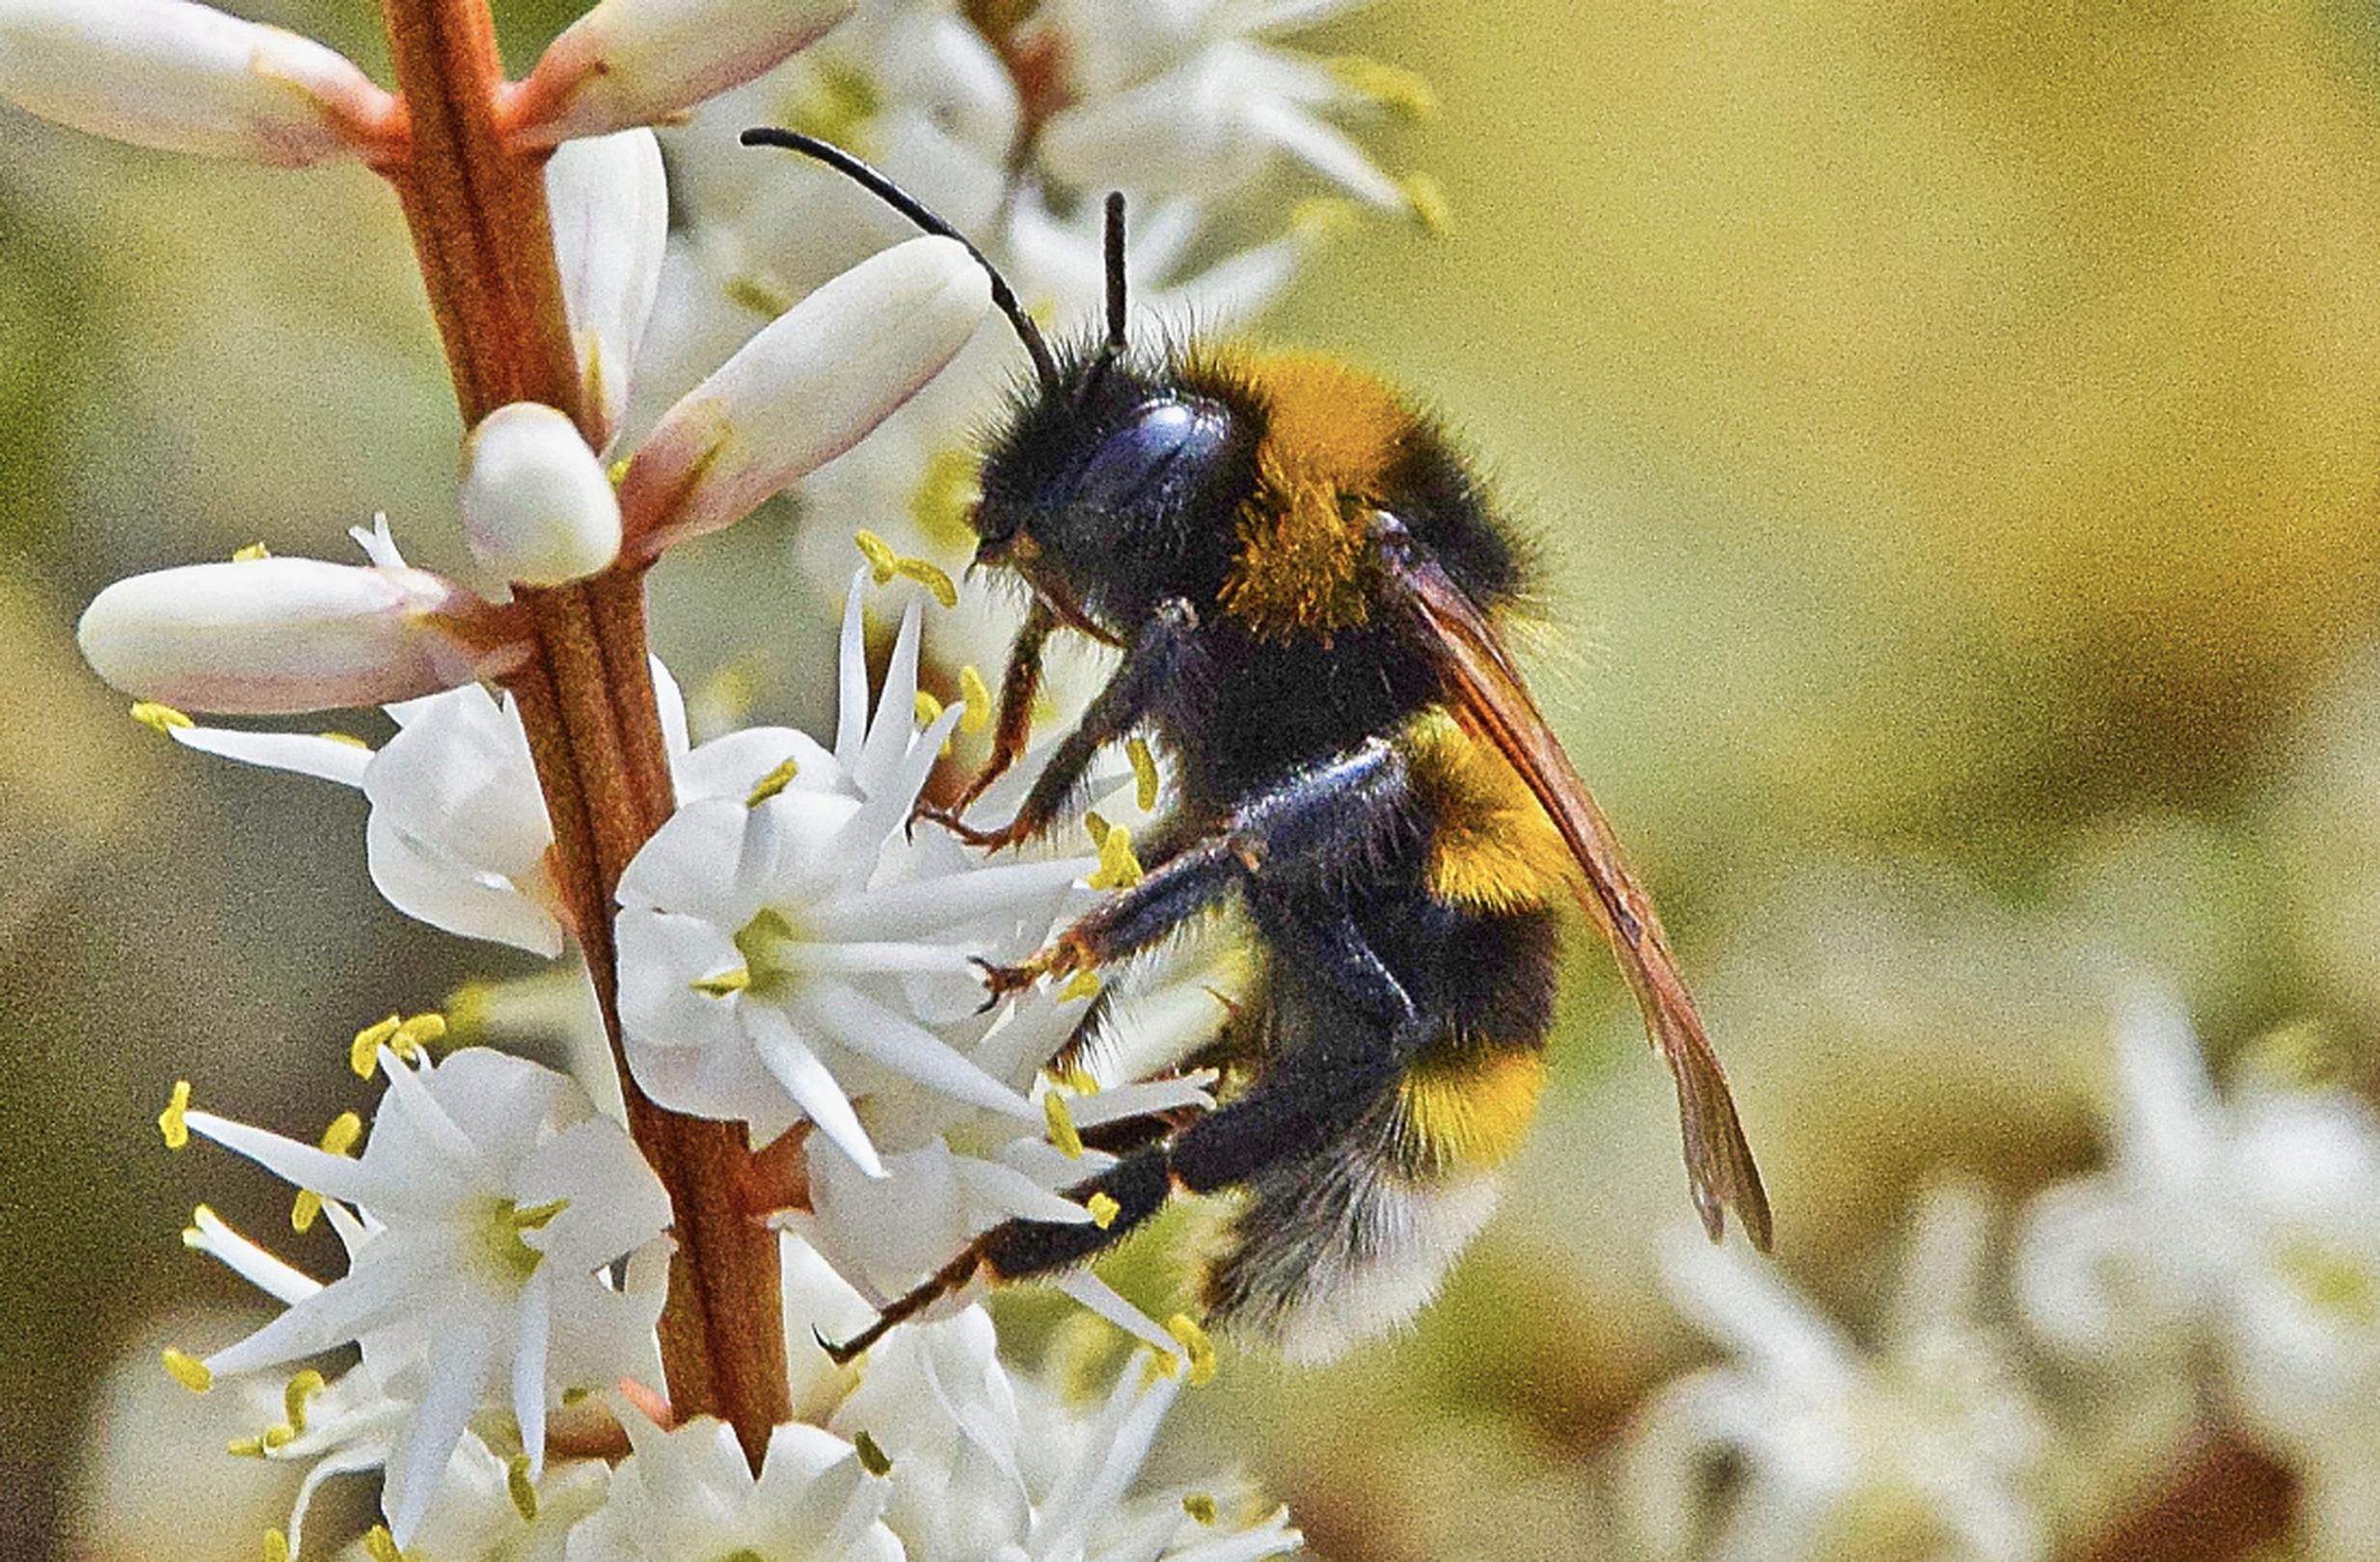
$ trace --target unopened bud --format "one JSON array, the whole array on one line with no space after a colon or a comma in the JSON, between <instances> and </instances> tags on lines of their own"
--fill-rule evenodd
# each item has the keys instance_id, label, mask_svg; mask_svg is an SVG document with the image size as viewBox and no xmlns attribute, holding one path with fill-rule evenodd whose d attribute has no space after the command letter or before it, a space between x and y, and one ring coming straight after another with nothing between
<instances>
[{"instance_id":1,"label":"unopened bud","mask_svg":"<svg viewBox=\"0 0 2380 1562\"><path fill-rule=\"evenodd\" d=\"M109 585L87 608L77 630L82 654L98 674L121 691L182 708L234 714L274 714L409 700L513 669L528 650L506 609L497 609L443 577L411 568L355 567L296 557L192 565L137 576Z\"/></svg>"},{"instance_id":2,"label":"unopened bud","mask_svg":"<svg viewBox=\"0 0 2380 1562\"><path fill-rule=\"evenodd\" d=\"M549 46L520 89L513 110L513 135L520 148L551 147L560 141L658 122L767 71L818 38L853 11L855 0L600 0Z\"/></svg>"},{"instance_id":3,"label":"unopened bud","mask_svg":"<svg viewBox=\"0 0 2380 1562\"><path fill-rule=\"evenodd\" d=\"M567 416L542 404L524 402L502 406L483 419L467 440L459 504L468 544L480 564L506 580L532 586L554 586L601 572L617 556L622 536L618 501L602 463Z\"/></svg>"},{"instance_id":4,"label":"unopened bud","mask_svg":"<svg viewBox=\"0 0 2380 1562\"><path fill-rule=\"evenodd\" d=\"M636 355L659 289L668 221L668 199L660 146L651 131L642 128L564 143L548 162L545 178L568 318L581 375L584 406L591 415L590 441L598 449L608 446L626 412Z\"/></svg>"},{"instance_id":5,"label":"unopened bud","mask_svg":"<svg viewBox=\"0 0 2380 1562\"><path fill-rule=\"evenodd\" d=\"M637 452L622 481L620 504L637 552L646 557L679 539L721 528L855 444L921 388L963 347L990 305L987 277L961 245L945 237L925 237L906 241L842 273L762 330L708 379L670 409Z\"/></svg>"},{"instance_id":6,"label":"unopened bud","mask_svg":"<svg viewBox=\"0 0 2380 1562\"><path fill-rule=\"evenodd\" d=\"M46 119L99 135L156 148L249 159L282 167L305 166L371 151L393 144L397 105L353 63L312 40L180 0L0 0L0 95Z\"/></svg>"}]
</instances>

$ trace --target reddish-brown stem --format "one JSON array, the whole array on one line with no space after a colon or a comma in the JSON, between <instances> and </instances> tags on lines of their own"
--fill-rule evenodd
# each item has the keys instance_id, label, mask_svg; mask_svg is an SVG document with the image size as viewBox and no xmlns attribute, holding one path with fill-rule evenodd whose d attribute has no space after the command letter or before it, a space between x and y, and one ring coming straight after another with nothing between
<instances>
[{"instance_id":1,"label":"reddish-brown stem","mask_svg":"<svg viewBox=\"0 0 2380 1562\"><path fill-rule=\"evenodd\" d=\"M506 683L517 699L554 829L556 884L592 976L626 1096L631 1131L670 1195L676 1249L660 1335L670 1401L679 1417L710 1413L728 1420L756 1468L772 1427L790 1416L775 1237L744 1205L749 1157L739 1126L678 1116L654 1105L636 1088L622 1055L610 908L621 872L673 807L669 769L647 660L642 569L625 568L565 587L518 593L536 633L537 655ZM536 400L586 420L544 192L542 157L509 153L497 133L497 105L504 81L487 0L381 0L411 132L410 156L382 168L402 201L466 425L513 401Z\"/></svg>"}]
</instances>

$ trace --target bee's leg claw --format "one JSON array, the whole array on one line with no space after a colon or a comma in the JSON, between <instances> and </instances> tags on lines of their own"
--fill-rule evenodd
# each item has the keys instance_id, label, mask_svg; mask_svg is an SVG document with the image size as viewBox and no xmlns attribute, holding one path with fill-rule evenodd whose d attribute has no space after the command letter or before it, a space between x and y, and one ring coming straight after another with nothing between
<instances>
[{"instance_id":1,"label":"bee's leg claw","mask_svg":"<svg viewBox=\"0 0 2380 1562\"><path fill-rule=\"evenodd\" d=\"M981 971L988 994L977 1012L987 1012L1008 995L1031 987L1044 972L1038 960L1015 966L1003 966L978 956L969 956L970 961Z\"/></svg>"},{"instance_id":2,"label":"bee's leg claw","mask_svg":"<svg viewBox=\"0 0 2380 1562\"><path fill-rule=\"evenodd\" d=\"M987 850L996 850L1014 845L1019 837L1013 826L990 830L980 829L964 821L955 810L922 805L912 812L909 821L911 831L920 821L939 825L968 846Z\"/></svg>"}]
</instances>

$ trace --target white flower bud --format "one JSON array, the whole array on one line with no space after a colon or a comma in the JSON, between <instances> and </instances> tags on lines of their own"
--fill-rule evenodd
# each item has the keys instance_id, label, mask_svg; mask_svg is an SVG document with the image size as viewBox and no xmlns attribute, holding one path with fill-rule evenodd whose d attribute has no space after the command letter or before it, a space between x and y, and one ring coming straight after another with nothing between
<instances>
[{"instance_id":1,"label":"white flower bud","mask_svg":"<svg viewBox=\"0 0 2380 1562\"><path fill-rule=\"evenodd\" d=\"M76 633L85 659L105 681L125 693L188 709L233 714L275 714L407 700L511 670L529 643L510 633L510 617L440 576L415 569L345 566L295 557L176 567L121 580L104 589L86 610Z\"/></svg>"},{"instance_id":2,"label":"white flower bud","mask_svg":"<svg viewBox=\"0 0 2380 1562\"><path fill-rule=\"evenodd\" d=\"M356 155L388 137L395 102L342 55L311 40L182 0L0 0L0 95L41 117L83 130L147 147L297 167Z\"/></svg>"},{"instance_id":3,"label":"white flower bud","mask_svg":"<svg viewBox=\"0 0 2380 1562\"><path fill-rule=\"evenodd\" d=\"M520 401L496 410L467 439L459 504L467 541L477 561L505 580L532 586L554 586L601 572L617 556L621 539L620 507L601 461L565 414L541 404Z\"/></svg>"},{"instance_id":4,"label":"white flower bud","mask_svg":"<svg viewBox=\"0 0 2380 1562\"><path fill-rule=\"evenodd\" d=\"M763 330L667 413L635 457L621 486L621 506L637 547L648 555L675 541L728 525L795 481L851 447L927 383L963 347L990 305L987 278L960 245L945 237L924 237L906 242L842 273Z\"/></svg>"},{"instance_id":5,"label":"white flower bud","mask_svg":"<svg viewBox=\"0 0 2380 1562\"><path fill-rule=\"evenodd\" d=\"M581 373L585 406L595 421L588 432L599 449L609 445L628 406L635 361L659 291L668 223L668 195L659 143L650 130L639 128L606 136L574 140L559 147L547 165L546 184L568 317Z\"/></svg>"},{"instance_id":6,"label":"white flower bud","mask_svg":"<svg viewBox=\"0 0 2380 1562\"><path fill-rule=\"evenodd\" d=\"M551 44L522 86L514 107L513 134L521 147L538 147L662 121L763 73L819 38L854 10L855 0L601 0Z\"/></svg>"}]
</instances>

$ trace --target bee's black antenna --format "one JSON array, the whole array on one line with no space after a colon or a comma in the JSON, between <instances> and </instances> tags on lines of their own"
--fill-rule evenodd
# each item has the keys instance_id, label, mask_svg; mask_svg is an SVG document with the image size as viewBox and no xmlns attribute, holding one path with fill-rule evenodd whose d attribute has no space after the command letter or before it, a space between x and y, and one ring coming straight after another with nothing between
<instances>
[{"instance_id":1,"label":"bee's black antenna","mask_svg":"<svg viewBox=\"0 0 2380 1562\"><path fill-rule=\"evenodd\" d=\"M1032 360L1043 391L1053 393L1060 388L1060 373L1046 341L1002 274L973 242L878 171L839 147L803 134L768 125L744 130L740 139L744 146L763 146L794 151L828 166L864 188L926 233L950 238L960 244L988 277L992 301L1009 321ZM1111 197L1111 297L1121 300L1121 196ZM1120 308L1111 303L1111 317L1121 318Z\"/></svg>"},{"instance_id":2,"label":"bee's black antenna","mask_svg":"<svg viewBox=\"0 0 2380 1562\"><path fill-rule=\"evenodd\" d=\"M1107 334L1104 350L1108 356L1120 356L1126 348L1127 300L1125 256L1125 197L1122 191L1111 191L1106 198L1104 238Z\"/></svg>"}]
</instances>

